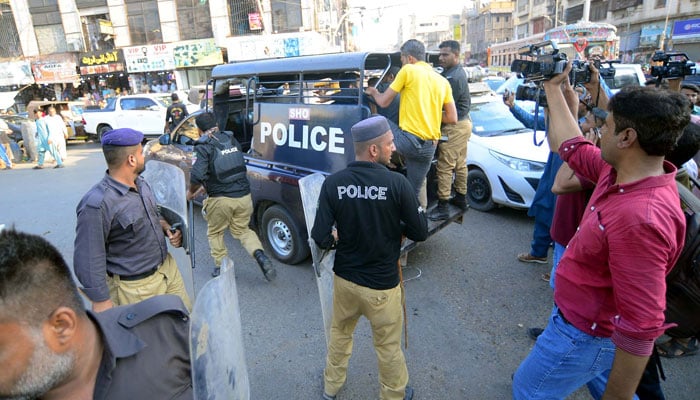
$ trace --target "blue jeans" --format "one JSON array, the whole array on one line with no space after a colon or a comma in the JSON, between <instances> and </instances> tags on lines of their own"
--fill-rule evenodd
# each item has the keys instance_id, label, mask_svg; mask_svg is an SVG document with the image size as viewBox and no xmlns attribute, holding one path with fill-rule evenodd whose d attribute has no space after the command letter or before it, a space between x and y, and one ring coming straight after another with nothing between
<instances>
[{"instance_id":1,"label":"blue jeans","mask_svg":"<svg viewBox=\"0 0 700 400\"><path fill-rule=\"evenodd\" d=\"M388 121L394 136L394 143L397 150L403 157L405 162L407 178L415 190L416 195L420 200L419 193L422 185L430 168L431 164L436 148L432 141L423 141L413 134L403 130L391 121Z\"/></svg>"},{"instance_id":2,"label":"blue jeans","mask_svg":"<svg viewBox=\"0 0 700 400\"><path fill-rule=\"evenodd\" d=\"M552 267L550 275L550 286L554 291L555 283L555 276L556 270L560 261L563 256L565 249L566 251L566 246L560 244L555 241L554 243L553 260Z\"/></svg>"},{"instance_id":3,"label":"blue jeans","mask_svg":"<svg viewBox=\"0 0 700 400\"><path fill-rule=\"evenodd\" d=\"M513 398L526 400L549 399L564 399L580 387L586 384L593 398L600 399L604 392L615 355L615 347L610 338L601 338L588 335L563 320L555 305L550 316L549 323L542 334L538 338L528 357L521 364L513 377Z\"/></svg>"},{"instance_id":4,"label":"blue jeans","mask_svg":"<svg viewBox=\"0 0 700 400\"><path fill-rule=\"evenodd\" d=\"M552 241L549 232L551 227L548 225L539 218L535 217L535 221L533 233L533 238L531 242L531 246L530 255L537 257L547 257L549 248Z\"/></svg>"}]
</instances>

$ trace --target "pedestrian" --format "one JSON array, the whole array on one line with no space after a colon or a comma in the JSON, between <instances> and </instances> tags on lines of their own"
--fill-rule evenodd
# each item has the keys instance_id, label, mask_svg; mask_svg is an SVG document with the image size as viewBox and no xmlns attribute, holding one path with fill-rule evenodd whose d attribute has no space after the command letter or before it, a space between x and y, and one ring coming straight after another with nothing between
<instances>
[{"instance_id":1,"label":"pedestrian","mask_svg":"<svg viewBox=\"0 0 700 400\"><path fill-rule=\"evenodd\" d=\"M129 128L121 128L107 132L102 138L102 148L108 168L104 177L85 194L77 206L77 222L73 261L76 276L83 286L83 291L93 304L93 310L99 312L117 305L132 304L160 294L174 294L180 297L187 308L191 310L191 304L175 260L168 251L165 239L166 235L173 247L180 247L182 243L182 233L179 229L172 231L169 223L160 216L152 189L141 175L145 168L145 163L142 149L143 133Z\"/></svg>"},{"instance_id":2,"label":"pedestrian","mask_svg":"<svg viewBox=\"0 0 700 400\"><path fill-rule=\"evenodd\" d=\"M619 92L608 102L608 115L599 136L600 149L583 138L565 99L576 101L576 95L570 85L562 92L561 86L571 70L570 62L564 71L544 83L549 109L551 141L565 162L575 171L596 184L579 226L557 267L554 294L555 305L546 328L538 338L533 349L514 374L512 395L516 399L564 398L585 384L594 398L632 398L654 347L654 341L664 332L665 278L679 256L684 242L685 222L675 181L676 167L663 159L673 148L683 129L690 121L688 102L682 94L645 87L626 87Z\"/></svg>"},{"instance_id":3,"label":"pedestrian","mask_svg":"<svg viewBox=\"0 0 700 400\"><path fill-rule=\"evenodd\" d=\"M375 116L359 122L351 128L356 159L347 168L328 177L321 188L317 213L311 235L318 246L324 249L336 248L334 267L333 312L324 378L324 399L334 399L345 382L348 363L352 351L353 333L358 319L363 315L370 321L379 367L380 399L412 399L414 390L408 386L408 371L401 347L404 295L401 285L398 260L403 236L415 241L424 241L427 237L427 220L410 183L405 177L386 168L395 149L392 132L385 116Z\"/></svg>"},{"instance_id":4,"label":"pedestrian","mask_svg":"<svg viewBox=\"0 0 700 400\"><path fill-rule=\"evenodd\" d=\"M26 120L21 123L20 129L23 141L23 145L28 162L37 162L38 156L36 138L37 131L36 130L36 124L30 120Z\"/></svg>"},{"instance_id":5,"label":"pedestrian","mask_svg":"<svg viewBox=\"0 0 700 400\"><path fill-rule=\"evenodd\" d=\"M56 248L43 238L9 229L0 233L0 319L0 358L4 367L0 377L0 399L33 399L40 398L113 400L146 398L161 399L193 399L189 345L189 321L187 311L177 296L159 296L137 304L115 308L99 313L85 310L82 299L63 258Z\"/></svg>"},{"instance_id":6,"label":"pedestrian","mask_svg":"<svg viewBox=\"0 0 700 400\"><path fill-rule=\"evenodd\" d=\"M468 173L466 162L468 141L471 135L472 123L469 114L471 102L467 76L459 61L460 43L451 39L440 43L439 63L443 70L442 74L450 84L458 116L457 124L441 124L442 136L448 139L439 144L436 170L438 205L432 218L437 219L446 219L450 216L448 203L451 202L463 211L467 210L468 206L466 198ZM455 196L451 198L452 188L454 184Z\"/></svg>"},{"instance_id":7,"label":"pedestrian","mask_svg":"<svg viewBox=\"0 0 700 400\"><path fill-rule=\"evenodd\" d=\"M44 118L45 123L49 134L49 138L55 147L62 161L65 162L67 155L66 141L67 133L66 123L63 117L57 113L55 106L49 106L48 111L49 115Z\"/></svg>"},{"instance_id":8,"label":"pedestrian","mask_svg":"<svg viewBox=\"0 0 700 400\"><path fill-rule=\"evenodd\" d=\"M234 238L238 240L251 257L255 259L267 280L272 281L276 276L276 270L264 252L263 247L257 235L249 226L253 210L252 198L250 192L250 185L246 175L246 168L241 146L231 132L219 130L213 113L205 112L196 117L195 122L201 136L194 146L196 160L190 172L190 186L188 194L188 200L194 197L202 187L207 191L208 198L204 200L203 211L208 228L207 233L211 254L215 262L215 268L212 275L219 276L222 259L228 255L224 240L224 234L227 228Z\"/></svg>"},{"instance_id":9,"label":"pedestrian","mask_svg":"<svg viewBox=\"0 0 700 400\"><path fill-rule=\"evenodd\" d=\"M396 95L401 94L401 101L399 107L399 127L393 131L396 149L405 159L407 176L423 208L427 208L427 193L425 189L426 177L432 161L438 141L441 136L440 125L457 123L458 117L450 86L446 79L436 72L425 61L425 48L422 42L411 38L401 46L401 60L403 65L388 89L382 93L373 87L367 87L366 92L379 107L388 107Z\"/></svg>"},{"instance_id":10,"label":"pedestrian","mask_svg":"<svg viewBox=\"0 0 700 400\"><path fill-rule=\"evenodd\" d=\"M1 168L8 169L12 169L13 167L12 161L13 155L8 134L12 132L7 125L4 120L0 119L0 162L5 165Z\"/></svg>"},{"instance_id":11,"label":"pedestrian","mask_svg":"<svg viewBox=\"0 0 700 400\"><path fill-rule=\"evenodd\" d=\"M63 168L64 166L62 158L60 156L53 140L50 136L48 128L45 119L41 110L37 108L33 110L35 119L38 159L37 164L33 169L43 169L46 151L53 157L57 165L53 168Z\"/></svg>"},{"instance_id":12,"label":"pedestrian","mask_svg":"<svg viewBox=\"0 0 700 400\"><path fill-rule=\"evenodd\" d=\"M180 101L178 96L176 93L172 93L171 96L172 104L168 107L166 111L164 132L169 133L183 120L189 115L188 111L185 105Z\"/></svg>"}]
</instances>

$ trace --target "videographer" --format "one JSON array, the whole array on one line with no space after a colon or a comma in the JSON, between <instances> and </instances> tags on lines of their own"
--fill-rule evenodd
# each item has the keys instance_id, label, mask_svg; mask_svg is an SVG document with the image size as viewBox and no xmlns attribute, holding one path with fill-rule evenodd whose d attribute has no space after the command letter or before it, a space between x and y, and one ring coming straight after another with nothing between
<instances>
[{"instance_id":1,"label":"videographer","mask_svg":"<svg viewBox=\"0 0 700 400\"><path fill-rule=\"evenodd\" d=\"M685 223L674 179L676 168L663 157L670 152L690 118L686 99L681 94L644 87L625 87L609 101L607 118L600 132L600 149L583 138L568 104L579 101L570 85L561 90L571 68L570 62L563 71L543 83L550 111L549 131L550 142L572 169L596 184L577 233L571 240L556 272L555 305L548 324L529 355L514 374L513 395L515 399L563 398L585 384L595 399L632 398L657 338L664 332L665 276L680 255L684 239Z\"/></svg>"}]
</instances>

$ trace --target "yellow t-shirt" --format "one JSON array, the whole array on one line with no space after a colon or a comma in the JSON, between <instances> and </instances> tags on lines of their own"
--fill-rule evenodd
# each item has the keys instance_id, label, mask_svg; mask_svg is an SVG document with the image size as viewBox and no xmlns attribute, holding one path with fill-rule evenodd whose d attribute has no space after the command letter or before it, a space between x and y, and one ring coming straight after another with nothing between
<instances>
[{"instance_id":1,"label":"yellow t-shirt","mask_svg":"<svg viewBox=\"0 0 700 400\"><path fill-rule=\"evenodd\" d=\"M424 140L438 140L441 136L441 125L443 104L454 103L451 87L448 81L432 69L430 65L425 62L420 62L413 64L404 64L390 86L391 89L401 94L399 113L399 125L403 130L411 133Z\"/></svg>"}]
</instances>

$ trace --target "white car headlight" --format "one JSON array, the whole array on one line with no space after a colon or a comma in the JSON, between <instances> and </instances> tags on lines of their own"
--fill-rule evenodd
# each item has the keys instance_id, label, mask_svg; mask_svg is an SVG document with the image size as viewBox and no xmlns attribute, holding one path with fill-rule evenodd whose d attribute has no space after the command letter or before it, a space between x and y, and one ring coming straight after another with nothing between
<instances>
[{"instance_id":1,"label":"white car headlight","mask_svg":"<svg viewBox=\"0 0 700 400\"><path fill-rule=\"evenodd\" d=\"M490 149L489 153L495 158L510 168L518 171L539 172L544 170L545 163L527 160L522 159L508 156Z\"/></svg>"}]
</instances>

